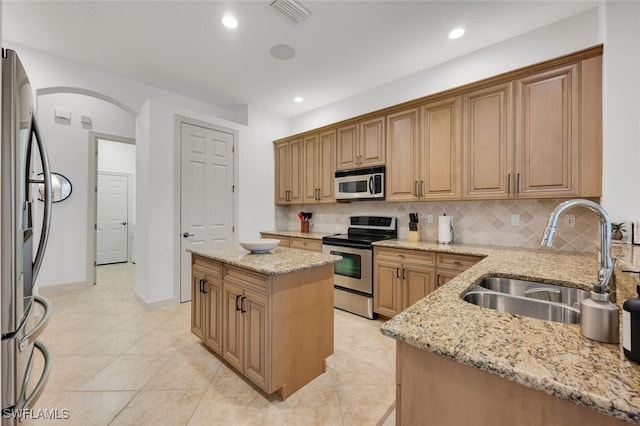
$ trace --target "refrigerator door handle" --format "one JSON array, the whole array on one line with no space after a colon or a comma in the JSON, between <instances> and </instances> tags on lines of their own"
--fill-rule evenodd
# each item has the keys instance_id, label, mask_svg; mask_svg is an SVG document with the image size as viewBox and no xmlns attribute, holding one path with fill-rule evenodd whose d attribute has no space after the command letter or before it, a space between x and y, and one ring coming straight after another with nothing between
<instances>
[{"instance_id":1,"label":"refrigerator door handle","mask_svg":"<svg viewBox=\"0 0 640 426\"><path fill-rule=\"evenodd\" d=\"M44 185L44 207L42 227L39 244L33 264L32 282L35 283L43 258L47 243L50 228L52 204L52 188L50 166L45 146L42 140L35 115L32 113L29 136L29 145L31 145L32 137L35 136L42 165ZM27 177L27 185L28 183L28 175Z\"/></svg>"},{"instance_id":2,"label":"refrigerator door handle","mask_svg":"<svg viewBox=\"0 0 640 426\"><path fill-rule=\"evenodd\" d=\"M36 325L22 337L19 343L19 349L22 353L22 351L29 346L30 342L35 340L42 332L46 326L50 318L52 310L48 300L42 297L38 296L33 296L33 302L41 304L44 308L44 313L42 317Z\"/></svg>"},{"instance_id":3,"label":"refrigerator door handle","mask_svg":"<svg viewBox=\"0 0 640 426\"><path fill-rule=\"evenodd\" d=\"M45 363L42 374L30 395L25 398L23 405L21 409L30 409L40 396L48 380L51 369L52 359L48 349L45 344L37 340L34 343L34 348L40 351L44 358ZM32 358L29 362L29 371L26 377L30 377L30 371L32 367Z\"/></svg>"}]
</instances>

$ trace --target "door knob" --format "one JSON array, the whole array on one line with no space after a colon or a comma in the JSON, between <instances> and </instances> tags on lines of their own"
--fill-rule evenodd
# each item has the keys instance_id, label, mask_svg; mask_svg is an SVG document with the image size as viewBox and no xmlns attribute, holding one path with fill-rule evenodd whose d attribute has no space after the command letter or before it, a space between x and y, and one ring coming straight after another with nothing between
<instances>
[{"instance_id":1,"label":"door knob","mask_svg":"<svg viewBox=\"0 0 640 426\"><path fill-rule=\"evenodd\" d=\"M185 232L184 234L183 232L183 237L186 238L191 237L189 236L193 236L195 235L187 232Z\"/></svg>"},{"instance_id":2,"label":"door knob","mask_svg":"<svg viewBox=\"0 0 640 426\"><path fill-rule=\"evenodd\" d=\"M121 222L122 225L127 225L127 222Z\"/></svg>"}]
</instances>

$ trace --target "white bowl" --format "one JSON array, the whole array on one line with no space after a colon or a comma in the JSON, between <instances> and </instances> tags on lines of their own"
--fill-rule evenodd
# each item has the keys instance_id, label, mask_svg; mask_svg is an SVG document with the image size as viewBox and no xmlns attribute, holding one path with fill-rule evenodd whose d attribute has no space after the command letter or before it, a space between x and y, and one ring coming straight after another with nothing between
<instances>
[{"instance_id":1,"label":"white bowl","mask_svg":"<svg viewBox=\"0 0 640 426\"><path fill-rule=\"evenodd\" d=\"M243 248L252 252L253 253L266 253L279 245L280 241L279 239L270 239L266 238L268 239L263 239L255 240L240 242L240 244Z\"/></svg>"}]
</instances>

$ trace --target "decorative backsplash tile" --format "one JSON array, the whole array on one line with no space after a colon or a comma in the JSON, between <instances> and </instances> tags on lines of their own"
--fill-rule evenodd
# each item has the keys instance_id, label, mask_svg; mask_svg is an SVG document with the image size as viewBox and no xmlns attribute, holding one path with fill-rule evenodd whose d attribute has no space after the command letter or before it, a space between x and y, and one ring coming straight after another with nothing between
<instances>
[{"instance_id":1,"label":"decorative backsplash tile","mask_svg":"<svg viewBox=\"0 0 640 426\"><path fill-rule=\"evenodd\" d=\"M311 232L339 233L347 231L349 216L367 215L394 216L398 218L398 232L400 238L408 238L409 212L418 212L421 225L421 239L428 241L436 241L438 229L437 218L444 213L453 217L454 241L460 243L494 245L524 248L537 248L551 212L563 200L498 200L492 201L423 202L407 203L389 203L377 201L365 201L320 205L276 206L276 230L300 230L300 225L297 215L298 211L313 212ZM562 216L558 223L558 230L552 247L569 251L595 252L599 244L599 223L593 212L583 208L576 208L566 213L576 216L575 228L566 227ZM510 225L513 213L519 215L519 225L515 226ZM427 214L432 214L435 218L432 224L427 223Z\"/></svg>"}]
</instances>

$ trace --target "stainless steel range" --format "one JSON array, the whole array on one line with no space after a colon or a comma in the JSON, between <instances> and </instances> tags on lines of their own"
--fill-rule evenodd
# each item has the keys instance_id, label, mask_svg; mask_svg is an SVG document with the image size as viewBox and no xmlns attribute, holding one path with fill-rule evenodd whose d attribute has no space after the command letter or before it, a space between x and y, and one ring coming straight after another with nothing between
<instances>
[{"instance_id":1,"label":"stainless steel range","mask_svg":"<svg viewBox=\"0 0 640 426\"><path fill-rule=\"evenodd\" d=\"M339 234L323 238L323 252L342 256L342 260L334 264L334 307L372 319L373 315L373 248L372 243L380 240L397 238L397 220L393 217L367 216L351 216L347 234Z\"/></svg>"}]
</instances>

